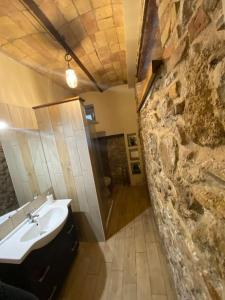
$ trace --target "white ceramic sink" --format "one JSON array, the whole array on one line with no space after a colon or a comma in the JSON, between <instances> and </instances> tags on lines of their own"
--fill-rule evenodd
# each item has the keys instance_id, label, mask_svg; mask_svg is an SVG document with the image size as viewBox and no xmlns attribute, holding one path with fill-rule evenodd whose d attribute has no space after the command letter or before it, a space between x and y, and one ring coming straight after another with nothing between
<instances>
[{"instance_id":1,"label":"white ceramic sink","mask_svg":"<svg viewBox=\"0 0 225 300\"><path fill-rule=\"evenodd\" d=\"M54 239L54 238L58 233L61 229L65 222L66 218L68 214L68 210L67 206L60 206L56 207L52 206L49 206L47 211L41 212L43 211L40 211L40 215L36 220L35 218L35 223L30 223L27 230L22 236L20 240L21 242L25 242L32 241L34 242L32 249L37 249L44 246L52 240Z\"/></svg>"},{"instance_id":2,"label":"white ceramic sink","mask_svg":"<svg viewBox=\"0 0 225 300\"><path fill-rule=\"evenodd\" d=\"M21 238L20 241L23 242L31 241L31 240L35 239L39 238L38 239L44 234L48 231L44 230L40 230L40 228L37 222L37 226L36 224L34 225L26 232L25 233Z\"/></svg>"},{"instance_id":3,"label":"white ceramic sink","mask_svg":"<svg viewBox=\"0 0 225 300\"><path fill-rule=\"evenodd\" d=\"M60 231L65 223L68 215L68 206L72 200L67 199L63 200L57 200L50 204L46 203L33 214L38 214L38 216L33 224L26 220L4 240L0 243L0 262L11 263L21 263L25 258L32 250L40 248L46 245L53 240Z\"/></svg>"}]
</instances>

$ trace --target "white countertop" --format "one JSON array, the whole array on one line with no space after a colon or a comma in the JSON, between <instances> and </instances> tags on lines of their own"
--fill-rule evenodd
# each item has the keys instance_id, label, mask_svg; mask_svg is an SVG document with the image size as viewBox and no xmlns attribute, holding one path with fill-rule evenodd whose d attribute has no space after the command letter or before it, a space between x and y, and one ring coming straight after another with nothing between
<instances>
[{"instance_id":1,"label":"white countertop","mask_svg":"<svg viewBox=\"0 0 225 300\"><path fill-rule=\"evenodd\" d=\"M23 262L23 261L32 250L40 248L40 241L45 238L45 241L51 233L43 234L43 236L26 241L21 241L21 239L32 226L34 226L34 223L29 223L28 219L27 219L17 227L8 235L0 242L0 263L6 263L19 264ZM33 214L38 214L40 219L53 208L61 207L61 209L64 209L64 214L65 220L60 220L57 225L57 220L54 220L58 227L58 231L53 232L53 236L54 236L49 242L54 239L54 238L59 232L62 228L66 220L68 213L68 207L72 200L70 199L64 199L60 200L46 201L41 207L36 210ZM65 209L66 207L67 215Z\"/></svg>"}]
</instances>

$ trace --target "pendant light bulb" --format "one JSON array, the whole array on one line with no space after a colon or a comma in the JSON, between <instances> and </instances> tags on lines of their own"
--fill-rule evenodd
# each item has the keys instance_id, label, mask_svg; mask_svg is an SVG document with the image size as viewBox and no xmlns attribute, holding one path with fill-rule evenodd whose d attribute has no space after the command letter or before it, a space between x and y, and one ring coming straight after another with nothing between
<instances>
[{"instance_id":1,"label":"pendant light bulb","mask_svg":"<svg viewBox=\"0 0 225 300\"><path fill-rule=\"evenodd\" d=\"M72 59L72 57L67 53L65 56L65 60L68 64L68 67L65 73L66 77L66 81L68 86L73 89L77 87L78 83L78 81L77 76L75 72L70 66L70 64L69 64Z\"/></svg>"},{"instance_id":2,"label":"pendant light bulb","mask_svg":"<svg viewBox=\"0 0 225 300\"><path fill-rule=\"evenodd\" d=\"M75 71L73 69L69 68L66 71L66 79L67 85L71 88L76 88L78 83L77 81L77 77Z\"/></svg>"}]
</instances>

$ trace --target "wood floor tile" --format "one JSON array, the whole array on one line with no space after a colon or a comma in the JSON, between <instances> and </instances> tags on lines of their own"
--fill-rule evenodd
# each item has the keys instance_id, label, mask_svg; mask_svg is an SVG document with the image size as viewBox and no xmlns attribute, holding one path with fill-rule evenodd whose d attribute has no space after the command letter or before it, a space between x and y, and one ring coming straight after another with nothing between
<instances>
[{"instance_id":1,"label":"wood floor tile","mask_svg":"<svg viewBox=\"0 0 225 300\"><path fill-rule=\"evenodd\" d=\"M135 247L134 228L134 224L131 224L131 226L129 226L133 229L131 230L127 228L125 239L124 252L124 266L123 264L124 277L123 279L125 284L136 284L136 279L137 281L136 274L136 254Z\"/></svg>"},{"instance_id":2,"label":"wood floor tile","mask_svg":"<svg viewBox=\"0 0 225 300\"><path fill-rule=\"evenodd\" d=\"M176 300L175 292L168 269L167 263L164 252L161 247L160 240L156 226L153 219L153 214L147 194L146 189L142 187L128 187L124 186L117 189L116 193L114 206L108 228L109 237L106 242L94 243L81 243L78 255L75 259L59 297L60 300L73 300L75 299L88 300Z\"/></svg>"},{"instance_id":3,"label":"wood floor tile","mask_svg":"<svg viewBox=\"0 0 225 300\"><path fill-rule=\"evenodd\" d=\"M142 217L144 216L140 215L142 216L138 216L135 220L135 246L136 252L146 252L146 247L144 235L144 231Z\"/></svg>"},{"instance_id":4,"label":"wood floor tile","mask_svg":"<svg viewBox=\"0 0 225 300\"><path fill-rule=\"evenodd\" d=\"M124 235L124 231L121 231L116 235L114 243L114 248L113 252L114 252L112 263L112 270L118 270L123 271L124 259L124 248L125 244Z\"/></svg>"},{"instance_id":5,"label":"wood floor tile","mask_svg":"<svg viewBox=\"0 0 225 300\"><path fill-rule=\"evenodd\" d=\"M111 281L111 263L103 263L101 267L101 270L99 275L97 279L96 285L96 289L93 298L93 300L107 300L109 296L109 289Z\"/></svg>"},{"instance_id":6,"label":"wood floor tile","mask_svg":"<svg viewBox=\"0 0 225 300\"><path fill-rule=\"evenodd\" d=\"M123 300L137 300L137 288L136 284L129 284L125 283L127 284L123 284Z\"/></svg>"},{"instance_id":7,"label":"wood floor tile","mask_svg":"<svg viewBox=\"0 0 225 300\"><path fill-rule=\"evenodd\" d=\"M150 283L149 272L147 264L147 256L145 252L137 252L136 254L137 274L137 299L140 300L151 300L151 290Z\"/></svg>"},{"instance_id":8,"label":"wood floor tile","mask_svg":"<svg viewBox=\"0 0 225 300\"><path fill-rule=\"evenodd\" d=\"M112 270L111 272L111 276L109 286L109 291L108 298L109 300L111 299L118 300L122 300L123 281L123 273L122 271L118 271Z\"/></svg>"},{"instance_id":9,"label":"wood floor tile","mask_svg":"<svg viewBox=\"0 0 225 300\"><path fill-rule=\"evenodd\" d=\"M163 274L163 272L160 261L157 248L157 244L155 243L148 243L147 246L147 255L149 271L150 275L150 279L152 294L159 294L166 295L166 289Z\"/></svg>"},{"instance_id":10,"label":"wood floor tile","mask_svg":"<svg viewBox=\"0 0 225 300\"><path fill-rule=\"evenodd\" d=\"M152 295L152 300L168 300L167 297L168 296L160 295Z\"/></svg>"}]
</instances>

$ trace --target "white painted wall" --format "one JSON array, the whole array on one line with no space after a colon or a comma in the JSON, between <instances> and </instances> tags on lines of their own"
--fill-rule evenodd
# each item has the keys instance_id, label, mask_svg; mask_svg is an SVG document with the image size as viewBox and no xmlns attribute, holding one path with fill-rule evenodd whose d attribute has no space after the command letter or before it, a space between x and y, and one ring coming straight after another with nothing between
<instances>
[{"instance_id":1,"label":"white painted wall","mask_svg":"<svg viewBox=\"0 0 225 300\"><path fill-rule=\"evenodd\" d=\"M31 107L37 105L64 99L65 98L74 95L74 91L65 88L55 83L47 77L42 75L28 67L14 60L2 53L0 53L0 80L1 84L0 93L0 103L5 103L27 107Z\"/></svg>"}]
</instances>

